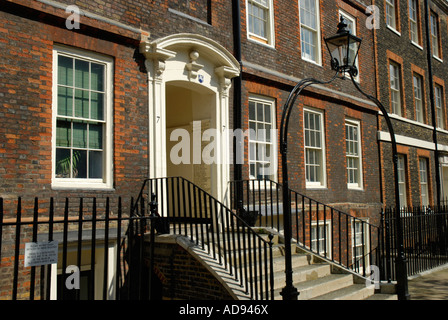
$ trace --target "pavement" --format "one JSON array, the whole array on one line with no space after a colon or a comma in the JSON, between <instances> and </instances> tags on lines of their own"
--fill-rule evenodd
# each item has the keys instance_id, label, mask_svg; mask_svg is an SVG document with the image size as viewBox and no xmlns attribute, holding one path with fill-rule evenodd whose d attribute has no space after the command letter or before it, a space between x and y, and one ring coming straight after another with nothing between
<instances>
[{"instance_id":1,"label":"pavement","mask_svg":"<svg viewBox=\"0 0 448 320\"><path fill-rule=\"evenodd\" d=\"M426 272L414 277L410 277L408 280L408 289L410 296L411 300L444 300L448 301L448 265L445 265Z\"/></svg>"}]
</instances>

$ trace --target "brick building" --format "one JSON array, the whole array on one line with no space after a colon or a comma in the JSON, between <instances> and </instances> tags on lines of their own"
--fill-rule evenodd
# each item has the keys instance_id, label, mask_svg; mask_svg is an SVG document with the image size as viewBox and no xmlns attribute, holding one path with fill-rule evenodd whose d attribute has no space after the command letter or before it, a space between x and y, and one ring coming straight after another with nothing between
<instances>
[{"instance_id":1,"label":"brick building","mask_svg":"<svg viewBox=\"0 0 448 320\"><path fill-rule=\"evenodd\" d=\"M380 28L375 31L375 46L377 66L378 97L390 112L397 140L399 157L398 162L399 172L400 206L424 206L437 204L437 193L439 189L441 199L446 198L448 177L446 163L447 144L445 75L447 71L444 54L446 50L447 4L443 1L429 1L428 10L425 5L426 1L411 0L413 1L378 1L377 5L380 13ZM389 206L394 204L392 178L392 161L389 135L383 117L380 117L378 138L380 149L382 184L382 195L384 204Z\"/></svg>"},{"instance_id":2,"label":"brick building","mask_svg":"<svg viewBox=\"0 0 448 320\"><path fill-rule=\"evenodd\" d=\"M296 82L307 77L330 79L333 74L323 38L334 34L341 14L345 17L354 33L364 39L359 55L358 83L368 93L385 99L382 63L383 59L408 60L399 51L393 52L396 43L387 45L379 38L390 30L384 28L374 32L366 26L368 0L342 0L334 2L313 0L291 2L270 0L240 0L240 24L235 24L234 5L231 1L113 1L51 1L12 0L1 1L0 20L1 123L0 130L0 196L12 204L20 196L26 199L55 197L61 203L65 197L136 196L144 178L182 175L224 202L229 180L267 178L282 183L277 131L279 127L282 107ZM378 225L381 197L377 124L378 108L358 92L349 80L343 77L326 86L310 87L304 91L293 113L289 133L290 188ZM256 134L244 140L244 160L241 167L229 162L233 155L227 130L239 127L244 131L252 128ZM185 132L190 136L192 148L190 157L175 151ZM195 158L195 150L202 157L210 139L213 134L214 144L211 165ZM387 145L381 144L382 177L387 180ZM402 40L407 34L408 27L402 17ZM416 61L414 70L418 73L425 65ZM412 119L415 109L402 107ZM432 151L423 150L420 154L431 158ZM429 122L418 128L428 131ZM415 125L415 121L402 121L405 125ZM411 87L406 87L406 94L412 94ZM272 134L257 134L265 129ZM388 187L383 182L384 195ZM390 51L381 50L384 44ZM180 156L184 161L172 160Z\"/></svg>"}]
</instances>

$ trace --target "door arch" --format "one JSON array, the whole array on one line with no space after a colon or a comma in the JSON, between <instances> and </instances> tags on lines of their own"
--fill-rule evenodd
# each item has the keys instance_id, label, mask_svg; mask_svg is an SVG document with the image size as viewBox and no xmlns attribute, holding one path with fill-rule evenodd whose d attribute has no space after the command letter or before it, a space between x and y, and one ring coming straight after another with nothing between
<instances>
[{"instance_id":1,"label":"door arch","mask_svg":"<svg viewBox=\"0 0 448 320\"><path fill-rule=\"evenodd\" d=\"M231 79L239 75L239 64L236 60L225 48L215 41L200 35L183 33L172 35L152 41L147 40L140 43L140 52L145 55L148 75L149 149L149 178L166 177L171 170L169 163L169 137L167 133L167 127L177 120L169 115L175 105L173 94L180 94L185 97L191 95L188 105L188 109L196 109L195 114L191 119L191 125L197 125L199 114L209 113L209 124L211 128L216 130L215 143L216 147L215 162L211 166L211 184L208 191L219 200L224 200L224 193L229 177L229 162L230 156L228 131L229 125L229 91L231 84ZM201 102L206 107L200 106Z\"/></svg>"}]
</instances>

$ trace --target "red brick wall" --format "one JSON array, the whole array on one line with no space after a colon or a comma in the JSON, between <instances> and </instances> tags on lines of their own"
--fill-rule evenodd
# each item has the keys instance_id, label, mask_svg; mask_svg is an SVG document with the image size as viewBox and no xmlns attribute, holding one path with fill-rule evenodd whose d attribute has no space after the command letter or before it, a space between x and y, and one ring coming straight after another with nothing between
<instances>
[{"instance_id":1,"label":"red brick wall","mask_svg":"<svg viewBox=\"0 0 448 320\"><path fill-rule=\"evenodd\" d=\"M0 86L0 97L2 101L0 135L0 196L8 198L43 196L70 196L72 192L64 192L51 189L52 119L52 49L55 44L62 44L111 56L114 60L113 86L114 176L114 191L97 192L106 194L115 192L121 195L137 196L141 185L141 181L148 171L147 85L142 56L136 54L137 40L128 38L128 43L124 43L123 39L109 35L97 35L92 30L76 32L65 28L65 20L57 20L63 24L52 22L55 17L41 14L37 20L30 19L19 11L20 7L8 6L5 11L0 11L0 71L2 75ZM77 190L76 197L91 195L91 191Z\"/></svg>"}]
</instances>

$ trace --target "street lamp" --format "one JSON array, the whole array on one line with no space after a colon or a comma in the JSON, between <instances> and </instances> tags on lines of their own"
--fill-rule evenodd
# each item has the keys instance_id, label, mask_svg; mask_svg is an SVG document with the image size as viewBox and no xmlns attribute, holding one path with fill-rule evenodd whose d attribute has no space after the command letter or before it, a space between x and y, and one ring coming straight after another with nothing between
<instances>
[{"instance_id":1,"label":"street lamp","mask_svg":"<svg viewBox=\"0 0 448 320\"><path fill-rule=\"evenodd\" d=\"M284 227L285 243L285 266L286 284L281 293L284 300L296 300L299 294L298 290L293 286L292 274L291 249L292 230L291 223L291 213L289 185L287 162L287 138L289 119L294 105L302 90L311 85L316 84L328 84L337 78L339 74L345 75L345 72L349 74L353 84L363 95L376 104L381 111L386 121L391 139L393 159L394 173L395 194L397 239L398 254L396 260L397 288L397 292L399 300L405 300L409 299L407 279L406 262L404 254L402 225L401 225L399 192L398 175L398 158L397 147L393 127L387 111L378 99L362 91L355 79L358 73L356 65L356 61L362 40L356 36L352 35L344 18L341 16L336 35L324 39L331 57L331 69L337 72L329 81L322 81L312 78L307 78L297 83L289 95L282 112L280 131L280 150L282 158L283 198Z\"/></svg>"}]
</instances>

